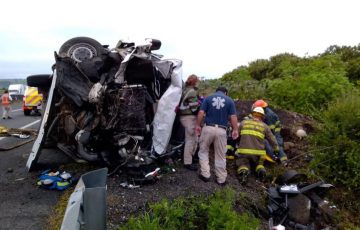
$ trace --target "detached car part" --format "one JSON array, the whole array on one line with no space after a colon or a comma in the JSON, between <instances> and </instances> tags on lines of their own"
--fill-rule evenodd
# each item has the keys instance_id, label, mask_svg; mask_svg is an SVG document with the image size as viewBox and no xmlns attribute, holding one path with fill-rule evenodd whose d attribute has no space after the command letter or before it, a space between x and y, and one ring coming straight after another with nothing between
<instances>
[{"instance_id":1,"label":"detached car part","mask_svg":"<svg viewBox=\"0 0 360 230\"><path fill-rule=\"evenodd\" d=\"M177 138L172 131L176 116L175 109L180 100L182 89L182 61L175 59L162 59L162 55L152 53L152 50L160 49L161 41L153 39L146 39L144 44L138 45L134 43L119 41L115 48L111 49L88 37L77 37L69 40L60 47L59 53L55 53L55 62L52 75L42 77L41 81L37 81L37 87L45 91L47 104L41 124L39 134L34 144L27 162L27 167L30 171L36 163L39 157L44 144L56 146L76 161L102 161L112 167L131 165L131 167L151 164L155 160L176 152L180 145ZM34 84L32 77L27 80Z\"/></svg>"},{"instance_id":2,"label":"detached car part","mask_svg":"<svg viewBox=\"0 0 360 230\"><path fill-rule=\"evenodd\" d=\"M305 174L301 174L294 170L289 170L277 178L278 186L273 186L268 189L268 204L267 209L270 217L269 222L269 226L278 225L283 225L295 229L300 229L315 230L317 222L316 217L317 215L321 214L319 218L324 219L324 221L329 220L323 217L325 216L334 214L328 210L331 210L329 203L323 197L328 189L333 187L331 184L325 184L322 180L311 184L304 182L307 178Z\"/></svg>"}]
</instances>

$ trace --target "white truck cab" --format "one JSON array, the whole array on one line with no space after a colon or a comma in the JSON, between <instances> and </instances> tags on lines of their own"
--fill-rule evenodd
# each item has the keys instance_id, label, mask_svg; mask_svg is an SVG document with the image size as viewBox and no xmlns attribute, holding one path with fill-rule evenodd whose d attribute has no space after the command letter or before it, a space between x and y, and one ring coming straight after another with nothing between
<instances>
[{"instance_id":1,"label":"white truck cab","mask_svg":"<svg viewBox=\"0 0 360 230\"><path fill-rule=\"evenodd\" d=\"M23 84L12 84L8 86L9 95L14 99L12 100L17 100L22 98L25 92L26 86Z\"/></svg>"}]
</instances>

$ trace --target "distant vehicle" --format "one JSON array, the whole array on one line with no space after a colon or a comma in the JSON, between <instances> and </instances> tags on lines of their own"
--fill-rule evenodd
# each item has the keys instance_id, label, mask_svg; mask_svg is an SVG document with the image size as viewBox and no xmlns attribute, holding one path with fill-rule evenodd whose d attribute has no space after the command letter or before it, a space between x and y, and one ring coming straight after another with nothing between
<instances>
[{"instance_id":1,"label":"distant vehicle","mask_svg":"<svg viewBox=\"0 0 360 230\"><path fill-rule=\"evenodd\" d=\"M18 100L22 98L25 92L26 86L23 84L10 84L8 88L9 94L12 98L14 100Z\"/></svg>"},{"instance_id":2,"label":"distant vehicle","mask_svg":"<svg viewBox=\"0 0 360 230\"><path fill-rule=\"evenodd\" d=\"M33 111L38 114L39 114L41 109L42 109L43 97L43 95L38 92L38 88L36 87L34 87L26 86L23 99L23 104L22 108L25 116L26 116L30 115L32 111Z\"/></svg>"}]
</instances>

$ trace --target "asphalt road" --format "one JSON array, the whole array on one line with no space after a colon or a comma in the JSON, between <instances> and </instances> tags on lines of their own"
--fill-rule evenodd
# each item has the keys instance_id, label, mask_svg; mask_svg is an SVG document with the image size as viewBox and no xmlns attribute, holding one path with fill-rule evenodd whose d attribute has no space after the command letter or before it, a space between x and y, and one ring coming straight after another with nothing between
<instances>
[{"instance_id":1,"label":"asphalt road","mask_svg":"<svg viewBox=\"0 0 360 230\"><path fill-rule=\"evenodd\" d=\"M0 229L45 229L46 220L50 214L53 207L59 199L61 192L45 190L38 188L36 184L36 179L40 172L51 167L55 167L64 163L69 162L69 159L62 153L53 149L47 149L43 150L39 160L35 171L27 172L26 163L34 141L28 143L7 151L0 151ZM0 126L4 126L8 128L37 129L40 127L41 116L36 115L24 116L20 104L13 105L13 111L12 115L13 119L0 119ZM0 147L11 146L21 141L26 141L15 137L0 137Z\"/></svg>"},{"instance_id":2,"label":"asphalt road","mask_svg":"<svg viewBox=\"0 0 360 230\"><path fill-rule=\"evenodd\" d=\"M29 116L24 116L24 114L21 108L21 103L17 103L12 105L12 110L11 115L12 119L0 119L0 126L5 126L9 128L19 128L23 127L28 128L38 128L40 123L41 116L33 114ZM2 109L1 111L1 117L2 115Z\"/></svg>"}]
</instances>

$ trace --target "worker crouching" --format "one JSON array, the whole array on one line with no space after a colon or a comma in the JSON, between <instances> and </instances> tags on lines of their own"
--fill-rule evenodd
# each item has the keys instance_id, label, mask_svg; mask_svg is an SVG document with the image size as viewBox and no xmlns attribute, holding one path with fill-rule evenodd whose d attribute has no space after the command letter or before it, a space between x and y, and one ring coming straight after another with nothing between
<instances>
[{"instance_id":1,"label":"worker crouching","mask_svg":"<svg viewBox=\"0 0 360 230\"><path fill-rule=\"evenodd\" d=\"M252 111L252 118L248 120L243 120L240 124L240 139L236 153L237 156L236 165L238 167L237 172L239 179L241 183L246 183L250 170L250 164L256 165L255 171L258 178L263 181L266 177L266 171L263 164L264 164L266 153L264 142L265 138L276 151L278 151L278 145L275 137L272 133L270 129L263 121L265 117L264 109L260 107L255 107Z\"/></svg>"},{"instance_id":2,"label":"worker crouching","mask_svg":"<svg viewBox=\"0 0 360 230\"><path fill-rule=\"evenodd\" d=\"M268 103L263 100L256 100L252 106L252 109L256 107L261 107L264 109L265 117L263 120L264 123L267 124L275 137L276 138L279 149L276 155L274 155L274 151L271 147L268 142L265 141L265 148L269 156L274 156L280 161L282 165L286 166L288 162L288 159L286 154L284 151L284 144L283 139L281 135L281 125L279 117L273 110L269 108Z\"/></svg>"}]
</instances>

